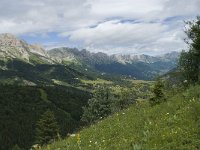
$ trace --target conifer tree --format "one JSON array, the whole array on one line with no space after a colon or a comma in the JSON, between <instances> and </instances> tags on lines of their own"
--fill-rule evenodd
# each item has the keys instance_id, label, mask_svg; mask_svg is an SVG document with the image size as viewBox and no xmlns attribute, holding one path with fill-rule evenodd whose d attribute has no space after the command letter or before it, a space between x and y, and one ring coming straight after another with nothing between
<instances>
[{"instance_id":1,"label":"conifer tree","mask_svg":"<svg viewBox=\"0 0 200 150\"><path fill-rule=\"evenodd\" d=\"M59 127L53 112L49 110L45 112L41 117L37 123L36 132L36 143L39 144L43 145L48 143L53 140L57 139L59 135Z\"/></svg>"},{"instance_id":2,"label":"conifer tree","mask_svg":"<svg viewBox=\"0 0 200 150\"><path fill-rule=\"evenodd\" d=\"M151 106L162 103L162 102L166 101L166 100L163 90L164 86L161 80L158 80L155 84L153 89L153 93L154 95L151 99L150 97L150 102Z\"/></svg>"}]
</instances>

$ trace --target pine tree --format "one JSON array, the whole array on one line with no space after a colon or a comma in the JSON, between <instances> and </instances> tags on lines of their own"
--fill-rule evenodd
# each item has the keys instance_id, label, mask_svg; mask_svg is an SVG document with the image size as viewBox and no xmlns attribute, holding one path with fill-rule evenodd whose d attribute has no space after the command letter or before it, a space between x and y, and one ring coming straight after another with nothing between
<instances>
[{"instance_id":1,"label":"pine tree","mask_svg":"<svg viewBox=\"0 0 200 150\"><path fill-rule=\"evenodd\" d=\"M58 138L59 134L59 127L53 112L49 110L45 112L41 117L37 123L36 132L36 143L39 144L43 145L48 143L52 140L54 140Z\"/></svg>"},{"instance_id":2,"label":"pine tree","mask_svg":"<svg viewBox=\"0 0 200 150\"><path fill-rule=\"evenodd\" d=\"M163 90L164 86L161 80L158 80L155 84L153 89L153 93L154 95L151 99L150 97L150 101L149 101L152 107L153 106L157 104L159 104L165 101L166 101L166 100Z\"/></svg>"}]
</instances>

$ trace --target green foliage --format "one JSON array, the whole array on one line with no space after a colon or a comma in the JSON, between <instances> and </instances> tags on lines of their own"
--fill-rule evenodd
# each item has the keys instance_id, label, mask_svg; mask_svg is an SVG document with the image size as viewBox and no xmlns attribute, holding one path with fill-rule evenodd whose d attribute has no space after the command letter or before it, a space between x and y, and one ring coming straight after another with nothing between
<instances>
[{"instance_id":1,"label":"green foliage","mask_svg":"<svg viewBox=\"0 0 200 150\"><path fill-rule=\"evenodd\" d=\"M83 108L83 112L82 121L89 124L106 117L111 114L117 112L126 108L132 104L136 102L137 99L144 99L148 97L150 92L149 89L151 84L147 82L135 81L130 85L129 86L131 87L122 87L118 85L114 86L115 85L105 85L107 84L102 85L98 85L96 89L95 89L93 93L93 97L88 101L88 105L84 107Z\"/></svg>"},{"instance_id":2,"label":"green foliage","mask_svg":"<svg viewBox=\"0 0 200 150\"><path fill-rule=\"evenodd\" d=\"M179 62L179 65L183 73L188 84L193 84L198 82L199 80L199 75L200 57L200 17L197 17L197 19L193 21L190 21L186 22L186 33L188 38L186 41L189 46L189 51L187 52L182 52L181 55Z\"/></svg>"},{"instance_id":3,"label":"green foliage","mask_svg":"<svg viewBox=\"0 0 200 150\"><path fill-rule=\"evenodd\" d=\"M134 100L132 94L132 92L130 90L122 88L118 94L117 93L117 97L114 103L115 106L118 111L121 110L125 109L126 108L131 104L132 104Z\"/></svg>"},{"instance_id":4,"label":"green foliage","mask_svg":"<svg viewBox=\"0 0 200 150\"><path fill-rule=\"evenodd\" d=\"M183 74L186 80L185 80L186 82L185 83L186 85L190 84L194 84L194 83L198 82L199 71L199 67L198 64L199 66L198 58L193 52L189 51L190 52L184 52L184 50L181 54L179 61L179 65L181 66L181 70L183 71Z\"/></svg>"},{"instance_id":5,"label":"green foliage","mask_svg":"<svg viewBox=\"0 0 200 150\"><path fill-rule=\"evenodd\" d=\"M29 149L33 143L35 139L35 135L36 123L40 118L41 114L48 110L53 111L60 127L60 131L61 137L67 136L68 133L71 133L75 130L81 126L80 118L82 114L82 107L87 104L87 102L90 97L90 93L80 90L73 88L47 86L49 87L26 86L22 86L0 85L0 150L10 150L16 143L20 148Z\"/></svg>"},{"instance_id":6,"label":"green foliage","mask_svg":"<svg viewBox=\"0 0 200 150\"><path fill-rule=\"evenodd\" d=\"M11 149L14 150L23 150L17 145L16 145Z\"/></svg>"},{"instance_id":7,"label":"green foliage","mask_svg":"<svg viewBox=\"0 0 200 150\"><path fill-rule=\"evenodd\" d=\"M83 112L82 121L87 123L91 123L99 119L101 119L107 116L112 113L111 112L112 96L108 87L105 87L101 86L94 91L93 96L88 102L88 106L83 108L84 114Z\"/></svg>"},{"instance_id":8,"label":"green foliage","mask_svg":"<svg viewBox=\"0 0 200 150\"><path fill-rule=\"evenodd\" d=\"M153 95L152 99L151 97L149 101L151 105L152 106L153 106L157 104L159 104L165 101L166 101L165 94L164 96L163 90L164 86L161 80L158 80L155 84L153 90L154 97Z\"/></svg>"},{"instance_id":9,"label":"green foliage","mask_svg":"<svg viewBox=\"0 0 200 150\"><path fill-rule=\"evenodd\" d=\"M200 57L200 16L197 16L196 20L192 21L190 21L186 22L187 26L188 26L186 30L186 33L188 37L188 40L187 41L190 47L190 49L196 56Z\"/></svg>"},{"instance_id":10,"label":"green foliage","mask_svg":"<svg viewBox=\"0 0 200 150\"><path fill-rule=\"evenodd\" d=\"M59 135L59 126L57 122L53 112L49 110L47 111L43 114L39 120L36 125L37 126L36 129L36 143L38 144L45 145L43 144L48 144L50 141L58 139Z\"/></svg>"},{"instance_id":11,"label":"green foliage","mask_svg":"<svg viewBox=\"0 0 200 150\"><path fill-rule=\"evenodd\" d=\"M148 101L138 102L136 105L132 106L126 110L124 110L109 117L104 120L100 121L96 124L82 130L74 137L70 137L64 140L51 144L48 148L44 147L44 150L52 149L69 150L77 150L82 149L87 150L102 149L111 150L115 149L119 150L123 149L128 150L138 149L145 150L166 150L170 149L185 150L196 150L200 149L200 131L199 127L200 123L200 119L199 115L200 111L200 89L199 91L200 86L195 86L183 92L169 98L166 103L162 103L153 107L149 106Z\"/></svg>"},{"instance_id":12,"label":"green foliage","mask_svg":"<svg viewBox=\"0 0 200 150\"><path fill-rule=\"evenodd\" d=\"M67 83L73 86L75 86L80 83L80 79L88 79L90 75L87 75L68 66L61 65L55 64L35 64L35 65L27 63L23 61L15 59L11 60L6 61L8 62L4 62L4 64L0 63L0 68L3 67L7 68L5 69L0 69L0 83L13 83L19 85L56 85L53 80L57 80L61 82ZM12 81L8 81L9 78Z\"/></svg>"},{"instance_id":13,"label":"green foliage","mask_svg":"<svg viewBox=\"0 0 200 150\"><path fill-rule=\"evenodd\" d=\"M47 94L43 89L39 89L39 90L41 94L41 99L45 101L48 101Z\"/></svg>"},{"instance_id":14,"label":"green foliage","mask_svg":"<svg viewBox=\"0 0 200 150\"><path fill-rule=\"evenodd\" d=\"M196 85L197 86L192 86L183 93L184 97L187 99L200 98L200 91L199 93L200 89L200 86Z\"/></svg>"}]
</instances>

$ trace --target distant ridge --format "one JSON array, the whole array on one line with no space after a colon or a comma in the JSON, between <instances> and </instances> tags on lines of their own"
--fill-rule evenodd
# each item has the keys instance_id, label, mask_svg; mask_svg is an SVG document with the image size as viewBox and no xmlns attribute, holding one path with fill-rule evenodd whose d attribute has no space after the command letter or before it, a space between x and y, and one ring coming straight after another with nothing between
<instances>
[{"instance_id":1,"label":"distant ridge","mask_svg":"<svg viewBox=\"0 0 200 150\"><path fill-rule=\"evenodd\" d=\"M131 54L127 55L121 54L108 55L104 53L100 52L96 53L93 53L84 49L83 50L79 50L75 48L69 48L65 47L57 48L47 51L43 47L39 45L33 45L29 44L25 41L19 39L13 35L8 33L0 34L0 60L9 60L16 59L32 64L50 64L69 65L73 64L73 67L81 72L87 73L89 74L96 71L97 74L102 74L119 75L119 76L123 75L138 79L151 80L155 78L155 76L163 74L175 68L178 60L179 54L178 52L174 52L159 56L152 56L141 54L143 55L135 55ZM5 69L5 67L1 65L0 69L1 68Z\"/></svg>"},{"instance_id":2,"label":"distant ridge","mask_svg":"<svg viewBox=\"0 0 200 150\"><path fill-rule=\"evenodd\" d=\"M95 61L107 63L108 62L116 62L125 64L126 63L132 63L139 62L152 63L160 61L176 61L178 58L180 54L179 52L175 52L175 51L161 55L157 56L152 56L143 54L139 55L131 54L116 54L110 55L110 56L105 53L100 52L96 53L91 52L84 49L82 50L78 50L77 48L73 48L61 47L63 48L58 48L52 49L48 51L48 54L57 60L61 62L63 60L68 60L72 59L73 60L78 59L84 61L86 61L86 58L89 59L90 63L94 65Z\"/></svg>"}]
</instances>

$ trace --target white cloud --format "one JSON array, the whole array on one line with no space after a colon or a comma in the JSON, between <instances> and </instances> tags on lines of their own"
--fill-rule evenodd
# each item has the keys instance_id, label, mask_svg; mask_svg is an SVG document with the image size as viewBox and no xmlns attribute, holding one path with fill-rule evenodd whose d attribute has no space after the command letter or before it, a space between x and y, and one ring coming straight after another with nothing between
<instances>
[{"instance_id":1,"label":"white cloud","mask_svg":"<svg viewBox=\"0 0 200 150\"><path fill-rule=\"evenodd\" d=\"M69 41L65 40L70 46L70 42L79 47L88 48L93 51L99 50L110 53L160 53L165 51L182 50L185 46L183 40L184 36L183 31L183 19L192 19L199 14L200 2L199 0L56 0L21 0L16 2L16 0L0 0L0 33L9 32L18 35L27 35L38 34L45 35L49 32L54 32L60 35L69 37ZM59 45L57 41L55 45ZM60 44L63 45L63 40Z\"/></svg>"},{"instance_id":2,"label":"white cloud","mask_svg":"<svg viewBox=\"0 0 200 150\"><path fill-rule=\"evenodd\" d=\"M100 24L94 28L84 28L74 31L61 34L64 36L70 36L69 41L79 43L85 47L93 51L100 51L110 53L109 54L122 52L123 53L153 53L151 54L162 53L177 50L182 50L185 46L184 40L185 36L183 30L179 30L176 28L170 28L170 26L175 26L174 24L170 25L159 23L145 23L147 22L133 23L133 24L129 22L123 23L118 20L110 21L104 22Z\"/></svg>"},{"instance_id":3,"label":"white cloud","mask_svg":"<svg viewBox=\"0 0 200 150\"><path fill-rule=\"evenodd\" d=\"M108 0L110 1L104 0L89 0L89 4L90 3L92 7L91 12L96 16L107 17L107 18L115 16L119 16L131 18L138 18L143 17L149 13L151 12L158 11L162 9L162 1L156 0L117 0Z\"/></svg>"},{"instance_id":4,"label":"white cloud","mask_svg":"<svg viewBox=\"0 0 200 150\"><path fill-rule=\"evenodd\" d=\"M94 28L84 28L71 32L68 34L66 33L67 36L70 36L70 40L72 41L83 42L83 44L88 45L93 45L100 46L104 45L109 46L130 46L134 44L141 44L145 42L149 42L157 39L158 34L163 32L166 30L166 26L162 25L158 23L140 23L136 24L126 23L122 23L118 20L114 20L116 21L111 21L105 22L101 24Z\"/></svg>"}]
</instances>

